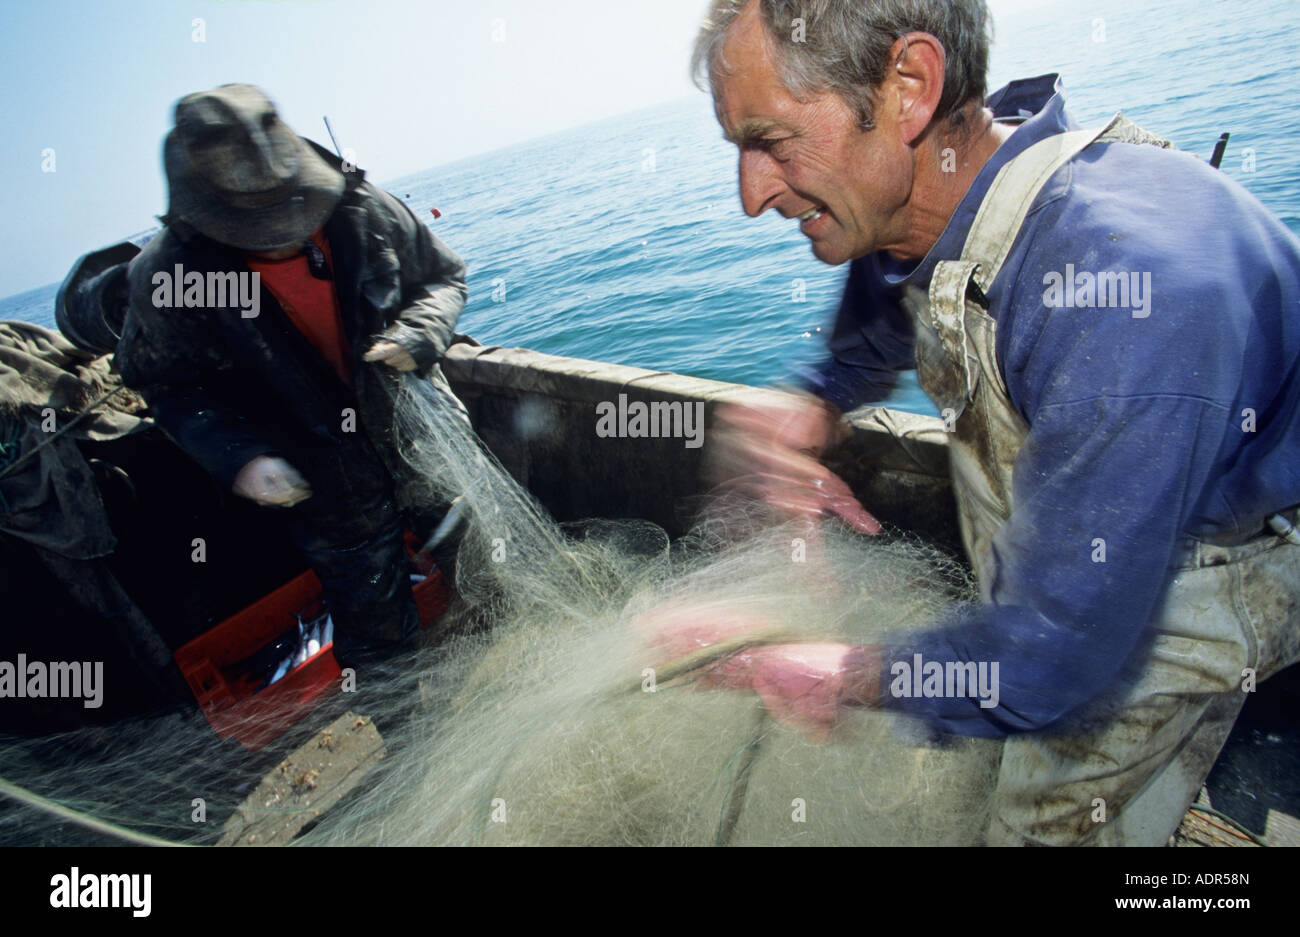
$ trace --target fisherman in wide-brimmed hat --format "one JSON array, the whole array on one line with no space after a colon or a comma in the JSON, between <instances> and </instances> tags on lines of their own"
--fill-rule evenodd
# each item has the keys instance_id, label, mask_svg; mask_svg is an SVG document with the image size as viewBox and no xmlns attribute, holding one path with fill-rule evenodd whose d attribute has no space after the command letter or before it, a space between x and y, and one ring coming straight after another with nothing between
<instances>
[{"instance_id":1,"label":"fisherman in wide-brimmed hat","mask_svg":"<svg viewBox=\"0 0 1300 937\"><path fill-rule=\"evenodd\" d=\"M248 251L272 251L301 245L333 213L345 189L345 175L319 155L311 144L285 125L266 96L254 86L234 84L186 96L176 106L175 127L164 140L164 161L169 184L170 212L213 240Z\"/></svg>"},{"instance_id":2,"label":"fisherman in wide-brimmed hat","mask_svg":"<svg viewBox=\"0 0 1300 937\"><path fill-rule=\"evenodd\" d=\"M394 642L414 632L416 621L402 539L404 525L426 528L439 506L417 503L394 433L393 402L400 370L444 384L436 365L449 344L465 300L464 265L399 201L363 180L365 174L287 128L264 93L250 85L232 84L181 98L163 148L170 203L164 229L129 267L130 304L116 358L126 382L144 392L160 425L209 472L236 493L265 505L284 508L293 535L323 583L343 648Z\"/></svg>"}]
</instances>

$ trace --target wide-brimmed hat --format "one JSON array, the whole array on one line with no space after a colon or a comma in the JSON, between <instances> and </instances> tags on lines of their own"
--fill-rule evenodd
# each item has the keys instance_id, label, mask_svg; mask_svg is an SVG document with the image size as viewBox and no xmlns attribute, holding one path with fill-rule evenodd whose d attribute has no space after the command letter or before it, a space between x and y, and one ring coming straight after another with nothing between
<instances>
[{"instance_id":1,"label":"wide-brimmed hat","mask_svg":"<svg viewBox=\"0 0 1300 937\"><path fill-rule=\"evenodd\" d=\"M230 84L182 98L175 107L175 126L164 142L164 161L169 184L169 217L180 219L215 241L248 251L272 251L302 243L332 214L345 188L344 176L280 120L271 102L258 88L243 84Z\"/></svg>"}]
</instances>

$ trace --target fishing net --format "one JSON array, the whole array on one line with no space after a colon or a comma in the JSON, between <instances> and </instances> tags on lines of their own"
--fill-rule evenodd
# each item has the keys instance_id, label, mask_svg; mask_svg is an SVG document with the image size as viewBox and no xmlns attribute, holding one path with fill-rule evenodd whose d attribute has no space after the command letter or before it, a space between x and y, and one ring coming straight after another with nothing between
<instances>
[{"instance_id":1,"label":"fishing net","mask_svg":"<svg viewBox=\"0 0 1300 937\"><path fill-rule=\"evenodd\" d=\"M775 720L752 692L706 688L699 676L730 649L724 643L687 660L665 660L645 624L666 608L689 607L698 615L743 616L764 623L746 642L824 640L862 643L923 628L974 593L966 571L949 557L904 536L861 537L829 521L813 527L778 521L731 497L709 499L693 532L675 542L648 522L598 520L559 526L508 476L469 428L457 403L427 382L408 379L397 408L402 447L431 504L462 497L469 520L456 563L456 601L439 638L357 670L356 692L336 695L276 744L254 755L217 739L199 716L182 713L5 746L3 775L71 809L125 828L180 842L214 842L222 823L261 775L331 717L348 709L375 719L388 752L359 787L295 840L309 844L977 844L986 826L1001 746L987 741L931 738L901 716L851 709L823 740ZM12 806L0 816L0 840L80 843L101 834L57 823L44 812ZM207 822L194 821L193 798L204 798Z\"/></svg>"}]
</instances>

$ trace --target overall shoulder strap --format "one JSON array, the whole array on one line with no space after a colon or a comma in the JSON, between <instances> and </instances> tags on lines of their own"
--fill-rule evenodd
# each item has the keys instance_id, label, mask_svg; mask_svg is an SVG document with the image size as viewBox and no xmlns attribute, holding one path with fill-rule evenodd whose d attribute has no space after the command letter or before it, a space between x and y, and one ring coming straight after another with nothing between
<instances>
[{"instance_id":1,"label":"overall shoulder strap","mask_svg":"<svg viewBox=\"0 0 1300 937\"><path fill-rule=\"evenodd\" d=\"M1011 244L1038 193L1055 171L1108 130L1120 115L1104 127L1055 135L1035 143L1010 161L999 171L982 201L969 231L959 259L942 261L937 264L929 286L927 320L950 360L960 362L965 376L965 395L968 400L974 392L975 374L967 359L973 355L966 322L966 304L971 281L985 294L1007 256Z\"/></svg>"},{"instance_id":2,"label":"overall shoulder strap","mask_svg":"<svg viewBox=\"0 0 1300 937\"><path fill-rule=\"evenodd\" d=\"M970 229L962 251L961 259L977 265L973 272L975 280L982 291L987 292L1006 258L1023 222L1040 191L1057 171L1086 147L1098 139L1114 124L1114 119L1104 127L1053 135L1031 146L1001 168L985 196Z\"/></svg>"},{"instance_id":3,"label":"overall shoulder strap","mask_svg":"<svg viewBox=\"0 0 1300 937\"><path fill-rule=\"evenodd\" d=\"M958 260L939 261L931 278L927 304L918 304L916 311L939 338L951 360L964 361L974 354L967 328L966 315L971 282L977 286L976 306L987 308L984 298L1006 259L1026 217L1043 187L1060 168L1094 142L1122 142L1170 147L1170 142L1145 131L1119 113L1101 127L1053 135L1032 145L1001 167L981 202ZM965 367L967 396L973 393L975 377L971 367Z\"/></svg>"},{"instance_id":4,"label":"overall shoulder strap","mask_svg":"<svg viewBox=\"0 0 1300 937\"><path fill-rule=\"evenodd\" d=\"M1040 191L1058 170L1094 142L1121 142L1171 147L1170 142L1139 127L1118 112L1109 122L1099 128L1069 132L1052 136L1029 147L1000 170L982 202L963 248L962 260L979 262L974 277L981 290L987 291L1005 260L1024 220Z\"/></svg>"}]
</instances>

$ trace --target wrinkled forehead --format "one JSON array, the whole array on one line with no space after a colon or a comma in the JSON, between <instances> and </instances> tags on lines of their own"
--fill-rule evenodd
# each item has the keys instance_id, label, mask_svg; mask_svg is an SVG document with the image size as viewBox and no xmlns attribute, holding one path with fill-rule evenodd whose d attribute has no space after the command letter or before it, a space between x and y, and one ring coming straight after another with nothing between
<instances>
[{"instance_id":1,"label":"wrinkled forehead","mask_svg":"<svg viewBox=\"0 0 1300 937\"><path fill-rule=\"evenodd\" d=\"M755 11L758 6L752 5L733 23L709 64L709 77L715 115L728 141L741 146L774 130L791 129L797 110L804 102L791 93L780 77L777 51Z\"/></svg>"},{"instance_id":2,"label":"wrinkled forehead","mask_svg":"<svg viewBox=\"0 0 1300 937\"><path fill-rule=\"evenodd\" d=\"M756 3L751 3L728 25L715 44L707 63L709 80L716 100L720 83L725 81L750 80L763 74L775 71L777 52L764 24Z\"/></svg>"}]
</instances>

